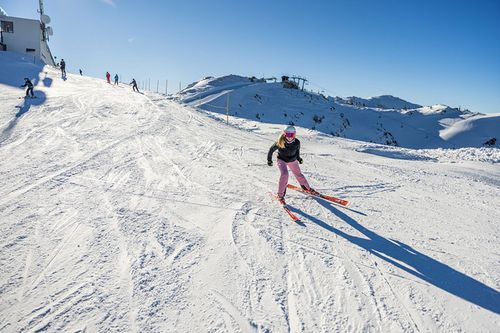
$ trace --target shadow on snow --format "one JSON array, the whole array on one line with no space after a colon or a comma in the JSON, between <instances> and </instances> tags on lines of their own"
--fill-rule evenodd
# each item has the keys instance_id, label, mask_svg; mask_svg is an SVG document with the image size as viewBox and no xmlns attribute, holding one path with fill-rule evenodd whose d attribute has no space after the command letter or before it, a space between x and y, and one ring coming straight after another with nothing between
<instances>
[{"instance_id":1,"label":"shadow on snow","mask_svg":"<svg viewBox=\"0 0 500 333\"><path fill-rule=\"evenodd\" d=\"M363 234L366 238L353 236L339 230L319 219L291 206L291 210L303 216L317 225L339 236L398 268L434 286L474 304L497 314L500 314L500 295L498 291L456 270L451 267L424 254L399 241L387 239L368 229L334 206L319 199L314 199L321 205L356 230Z\"/></svg>"},{"instance_id":2,"label":"shadow on snow","mask_svg":"<svg viewBox=\"0 0 500 333\"><path fill-rule=\"evenodd\" d=\"M16 105L13 111L17 111L14 116L0 132L0 144L7 140L11 135L21 117L29 111L31 107L41 105L46 102L46 95L43 91L37 90L39 84L50 89L53 83L53 79L47 76L47 72L42 71L44 64L39 62L34 62L32 58L23 56L10 52L2 52L3 62L10 64L6 69L6 73L0 76L0 83L9 86L19 89L20 100L26 93L26 88L20 88L24 83L24 77L28 78L33 82L35 99L25 98L20 104Z\"/></svg>"}]
</instances>

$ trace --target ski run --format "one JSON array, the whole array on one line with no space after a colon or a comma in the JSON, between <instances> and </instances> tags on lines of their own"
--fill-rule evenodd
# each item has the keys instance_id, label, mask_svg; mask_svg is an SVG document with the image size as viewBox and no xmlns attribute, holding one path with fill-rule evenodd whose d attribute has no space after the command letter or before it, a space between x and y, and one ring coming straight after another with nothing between
<instances>
[{"instance_id":1,"label":"ski run","mask_svg":"<svg viewBox=\"0 0 500 333\"><path fill-rule=\"evenodd\" d=\"M69 74L64 82L57 71L46 66L39 74L34 66L18 60L16 69L34 70L40 79L35 88L36 100L17 98L23 94L10 70L13 60L0 57L1 84L0 99L0 332L498 332L500 328L500 240L500 154L497 148L478 148L413 150L339 138L297 126L297 137L301 139L302 171L316 191L352 202L346 207L289 189L286 195L287 208L301 220L295 223L268 193L276 193L279 171L266 165L266 153L285 125L232 117L226 125L224 115L177 103L161 94L134 94L129 86L119 90L101 80ZM298 185L292 175L289 184Z\"/></svg>"}]
</instances>

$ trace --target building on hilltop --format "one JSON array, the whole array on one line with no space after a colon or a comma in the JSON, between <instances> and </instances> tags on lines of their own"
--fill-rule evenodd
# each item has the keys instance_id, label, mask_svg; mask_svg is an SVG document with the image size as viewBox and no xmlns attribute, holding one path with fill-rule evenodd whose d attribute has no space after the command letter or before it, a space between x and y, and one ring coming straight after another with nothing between
<instances>
[{"instance_id":1,"label":"building on hilltop","mask_svg":"<svg viewBox=\"0 0 500 333\"><path fill-rule=\"evenodd\" d=\"M28 55L40 60L46 64L54 66L55 62L48 45L48 36L52 35L52 28L46 25L51 22L48 16L43 14L43 4L40 0L40 20L23 18L8 16L4 10L0 8L0 51L10 51Z\"/></svg>"}]
</instances>

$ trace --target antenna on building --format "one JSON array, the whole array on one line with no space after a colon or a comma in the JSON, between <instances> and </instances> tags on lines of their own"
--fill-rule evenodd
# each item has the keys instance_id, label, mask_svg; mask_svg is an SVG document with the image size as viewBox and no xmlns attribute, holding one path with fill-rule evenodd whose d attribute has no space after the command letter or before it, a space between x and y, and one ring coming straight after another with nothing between
<instances>
[{"instance_id":1,"label":"antenna on building","mask_svg":"<svg viewBox=\"0 0 500 333\"><path fill-rule=\"evenodd\" d=\"M43 13L44 14L43 0L39 0L39 9L38 11L42 17Z\"/></svg>"},{"instance_id":2,"label":"antenna on building","mask_svg":"<svg viewBox=\"0 0 500 333\"><path fill-rule=\"evenodd\" d=\"M51 20L49 16L44 14L44 9L43 0L39 0L39 8L38 12L40 15L40 23L41 21L40 27L42 31L42 39L43 41L47 41L49 40L49 36L53 35L53 31L51 27L47 26L50 22Z\"/></svg>"},{"instance_id":3,"label":"antenna on building","mask_svg":"<svg viewBox=\"0 0 500 333\"><path fill-rule=\"evenodd\" d=\"M42 15L41 16L41 22L47 25L48 24L52 21L51 20L49 16L44 14Z\"/></svg>"}]
</instances>

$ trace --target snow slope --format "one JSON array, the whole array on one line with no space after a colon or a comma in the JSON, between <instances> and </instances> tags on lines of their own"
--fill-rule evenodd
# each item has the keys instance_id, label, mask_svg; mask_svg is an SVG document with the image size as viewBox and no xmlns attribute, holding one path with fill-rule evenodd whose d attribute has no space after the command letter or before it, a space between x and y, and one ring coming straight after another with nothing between
<instances>
[{"instance_id":1,"label":"snow slope","mask_svg":"<svg viewBox=\"0 0 500 333\"><path fill-rule=\"evenodd\" d=\"M230 116L230 126L219 119L219 115L176 103L158 94L134 94L129 87L114 87L98 79L70 75L64 82L55 70L46 67L39 75L53 80L49 87L40 80L35 93L45 95L44 101L18 99L24 92L12 85L0 84L0 235L0 331L5 332L345 332L497 332L500 325L498 213L500 205L499 149L413 150L354 141L299 128L297 133L302 142L303 170L315 189L353 201L350 208L339 207L292 192L286 198L303 222L294 225L267 193L276 189L278 170L265 165L266 153L282 127ZM0 73L6 73L12 66L0 51Z\"/></svg>"},{"instance_id":2,"label":"snow slope","mask_svg":"<svg viewBox=\"0 0 500 333\"><path fill-rule=\"evenodd\" d=\"M363 141L410 148L452 148L481 147L494 138L498 141L491 146L500 147L500 114L481 115L455 109L442 105L423 107L392 96L382 96L366 99L351 97L347 99L328 97L321 95L282 88L281 83L250 82L248 78L232 75L227 77L205 79L193 84L187 89L176 95L174 99L186 104L214 112L226 113L227 97L229 95L230 114L239 117L271 123L290 123L336 136Z\"/></svg>"}]
</instances>

